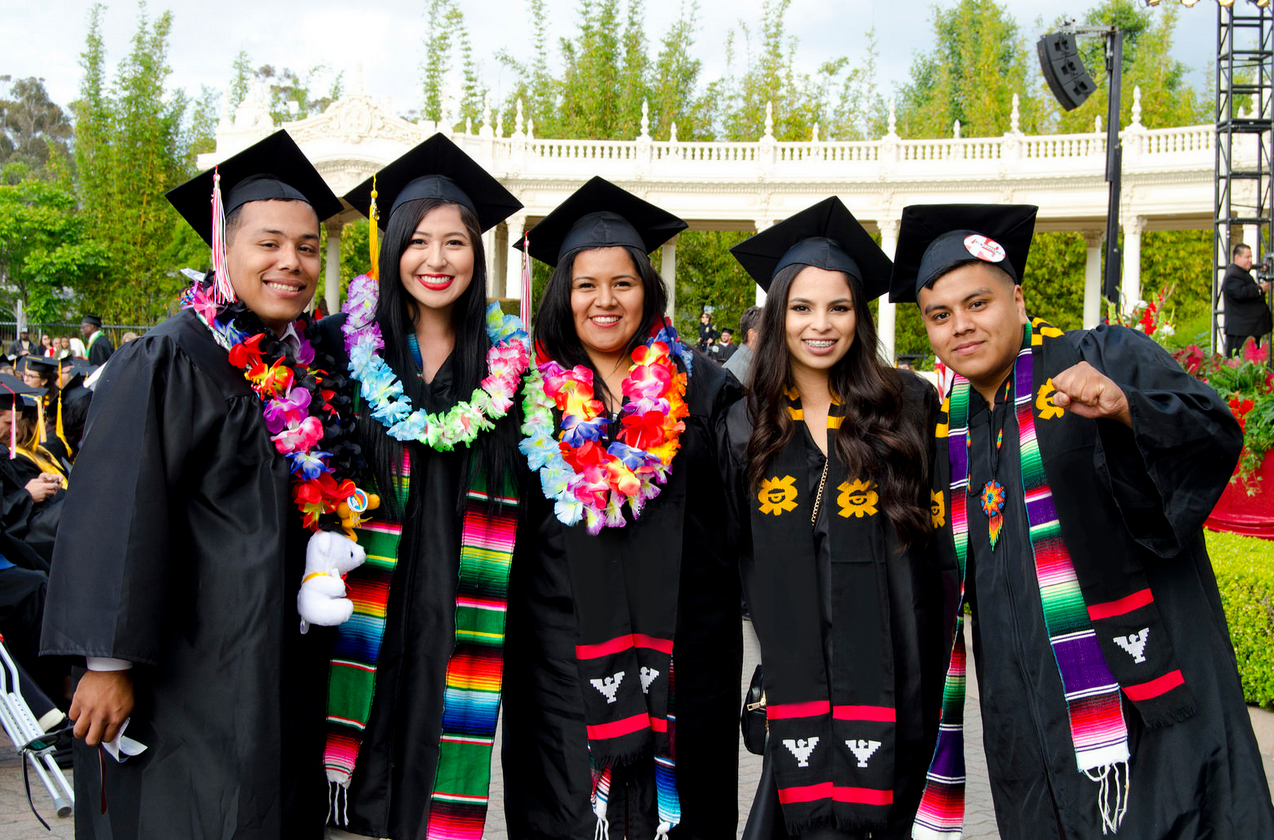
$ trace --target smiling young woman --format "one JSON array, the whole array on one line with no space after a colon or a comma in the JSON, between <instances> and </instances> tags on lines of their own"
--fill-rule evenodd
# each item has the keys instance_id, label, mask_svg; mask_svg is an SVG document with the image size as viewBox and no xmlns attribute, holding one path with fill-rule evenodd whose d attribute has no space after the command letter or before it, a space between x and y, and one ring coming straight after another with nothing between
<instances>
[{"instance_id":1,"label":"smiling young woman","mask_svg":"<svg viewBox=\"0 0 1274 840\"><path fill-rule=\"evenodd\" d=\"M891 262L838 199L829 198L735 247L734 254L767 294L753 369L752 394L726 415L724 467L745 592L761 647L768 726L763 772L744 834L747 839L908 837L937 733L943 648L941 580L931 550L926 435L938 410L936 393L923 379L888 368L878 357L876 331L867 303L888 288Z\"/></svg>"},{"instance_id":2,"label":"smiling young woman","mask_svg":"<svg viewBox=\"0 0 1274 840\"><path fill-rule=\"evenodd\" d=\"M490 750L501 694L502 617L518 509L513 473L517 442L516 390L529 358L529 342L520 322L487 300L482 233L521 207L521 203L447 138L435 134L346 195L351 206L370 214L376 201L388 209L375 278L361 275L352 282L344 312L323 321L350 383L339 410L357 417L357 439L368 465L358 484L379 496L380 506L352 519L359 544L378 559L348 573L345 586L355 606L353 618L340 626L332 659L324 767L334 796L330 836L423 837L480 838L485 819Z\"/></svg>"},{"instance_id":3,"label":"smiling young woman","mask_svg":"<svg viewBox=\"0 0 1274 840\"><path fill-rule=\"evenodd\" d=\"M737 384L703 354L683 346L665 313L667 294L648 253L685 227L685 222L596 177L528 233L531 256L556 267L536 312L536 358L526 386L524 513L510 593L504 741L506 813L511 837L661 837L676 825L683 837L705 837L733 833L737 812L737 690L742 657L737 566L725 546L723 488L715 460L716 425L739 393Z\"/></svg>"}]
</instances>

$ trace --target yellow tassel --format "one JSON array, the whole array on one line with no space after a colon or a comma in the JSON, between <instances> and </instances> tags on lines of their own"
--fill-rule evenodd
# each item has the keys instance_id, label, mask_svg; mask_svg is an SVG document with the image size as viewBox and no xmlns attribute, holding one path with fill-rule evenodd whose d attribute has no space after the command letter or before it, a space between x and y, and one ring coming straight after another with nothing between
<instances>
[{"instance_id":1,"label":"yellow tassel","mask_svg":"<svg viewBox=\"0 0 1274 840\"><path fill-rule=\"evenodd\" d=\"M369 246L370 268L367 274L374 279L378 279L378 259L379 255L378 224L379 215L376 201L378 194L376 187L376 176L373 175L373 187L371 193L371 203L369 209Z\"/></svg>"},{"instance_id":2,"label":"yellow tassel","mask_svg":"<svg viewBox=\"0 0 1274 840\"><path fill-rule=\"evenodd\" d=\"M72 450L65 436L63 421L63 401L60 387L57 399L57 412L55 429L57 438L61 441L69 459L71 456Z\"/></svg>"}]
</instances>

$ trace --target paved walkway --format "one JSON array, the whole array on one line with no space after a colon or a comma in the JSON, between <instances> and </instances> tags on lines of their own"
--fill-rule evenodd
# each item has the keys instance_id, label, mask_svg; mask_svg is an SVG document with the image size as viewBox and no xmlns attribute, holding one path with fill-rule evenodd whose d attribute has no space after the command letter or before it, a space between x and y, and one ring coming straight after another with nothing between
<instances>
[{"instance_id":1,"label":"paved walkway","mask_svg":"<svg viewBox=\"0 0 1274 840\"><path fill-rule=\"evenodd\" d=\"M37 779L32 774L32 795L37 807L54 830L47 833L31 813L26 801L21 764L10 748L0 746L0 840L46 840L50 838L73 838L73 820L53 817L51 803ZM978 692L974 668L969 664L969 699L966 705L966 724L967 740L966 771L967 775L965 840L998 840L982 744L982 725L977 698ZM740 836L760 776L761 759L746 752L740 744L739 791ZM1267 778L1274 789L1274 712L1254 710L1253 720L1261 746ZM498 804L503 800L502 778L498 768L493 768L492 807L484 836L486 840L507 840L503 814ZM741 688L741 696L759 659L759 647L750 623L744 622L744 665ZM498 763L499 745L498 738L495 753Z\"/></svg>"}]
</instances>

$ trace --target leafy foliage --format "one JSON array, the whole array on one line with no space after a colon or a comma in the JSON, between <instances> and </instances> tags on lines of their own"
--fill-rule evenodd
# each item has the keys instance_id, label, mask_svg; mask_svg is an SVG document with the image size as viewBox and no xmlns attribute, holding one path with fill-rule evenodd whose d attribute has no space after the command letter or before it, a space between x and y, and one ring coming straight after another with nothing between
<instances>
[{"instance_id":1,"label":"leafy foliage","mask_svg":"<svg viewBox=\"0 0 1274 840\"><path fill-rule=\"evenodd\" d=\"M7 307L13 310L15 301L21 301L29 317L39 321L63 320L67 314L67 301L70 289L90 278L107 265L105 247L85 234L85 220L77 210L74 195L62 185L28 177L13 183L0 184L0 288L13 289ZM23 167L15 163L4 168L6 182Z\"/></svg>"},{"instance_id":2,"label":"leafy foliage","mask_svg":"<svg viewBox=\"0 0 1274 840\"><path fill-rule=\"evenodd\" d=\"M1206 532L1206 542L1219 590L1236 656L1245 699L1250 703L1274 710L1274 569L1269 562L1270 543L1266 540L1227 533Z\"/></svg>"},{"instance_id":3,"label":"leafy foliage","mask_svg":"<svg viewBox=\"0 0 1274 840\"><path fill-rule=\"evenodd\" d=\"M24 163L36 177L44 177L51 167L69 158L68 142L71 135L71 127L66 115L58 105L50 100L41 79L30 77L10 82L9 76L0 76L0 82L8 87L7 95L0 97L0 166L12 163ZM51 163L50 156L58 158Z\"/></svg>"},{"instance_id":4,"label":"leafy foliage","mask_svg":"<svg viewBox=\"0 0 1274 840\"><path fill-rule=\"evenodd\" d=\"M188 103L182 93L166 93L168 39L172 24L171 12L149 22L144 4L139 7L138 23L130 52L119 65L113 84L107 82L105 53L101 38L102 5L95 6L90 15L90 28L82 63L85 69L80 100L73 106L76 114L75 145L79 192L85 222L92 236L108 246L109 262L102 270L82 279L78 289L83 305L109 318L131 323L151 323L164 315L171 301L188 282L175 267L206 263L206 248L163 198L163 192L185 179L190 171L189 151L182 144L182 124Z\"/></svg>"}]
</instances>

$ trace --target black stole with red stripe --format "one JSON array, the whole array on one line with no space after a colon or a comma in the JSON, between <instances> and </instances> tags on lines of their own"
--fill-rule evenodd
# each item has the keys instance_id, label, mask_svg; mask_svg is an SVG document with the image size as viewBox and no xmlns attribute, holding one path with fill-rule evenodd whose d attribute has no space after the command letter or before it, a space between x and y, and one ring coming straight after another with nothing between
<instances>
[{"instance_id":1,"label":"black stole with red stripe","mask_svg":"<svg viewBox=\"0 0 1274 840\"><path fill-rule=\"evenodd\" d=\"M769 732L765 750L774 772L787 831L795 837L813 826L835 826L844 830L883 828L893 801L895 742L894 670L886 574L888 518L879 509L878 487L867 477L850 477L833 453L824 486L819 520L827 524L833 628L830 642L824 641L816 535L811 523L817 489L811 493L803 429L798 425L791 440L773 463L751 502L752 541L750 607L762 652Z\"/></svg>"},{"instance_id":2,"label":"black stole with red stripe","mask_svg":"<svg viewBox=\"0 0 1274 840\"><path fill-rule=\"evenodd\" d=\"M583 524L564 529L564 542L572 584L577 633L576 652L590 753L594 767L628 764L643 753L672 756L675 721L670 706L673 643L676 625L686 486L684 471L676 463L659 496L645 504L640 517L621 528L605 528L596 537L588 534Z\"/></svg>"},{"instance_id":3,"label":"black stole with red stripe","mask_svg":"<svg viewBox=\"0 0 1274 840\"><path fill-rule=\"evenodd\" d=\"M1132 432L1112 421L1085 419L1052 404L1052 376L1081 361L1071 338L1040 319L1035 319L1032 340L1035 426L1043 463L1065 545L1070 555L1086 606L1107 665L1148 727L1165 726L1192 716L1196 703L1182 675L1143 567L1156 556L1134 539L1124 518L1139 515L1133 511L1121 511L1114 495L1114 483L1143 481L1144 466ZM1157 498L1157 491L1148 488L1142 495Z\"/></svg>"}]
</instances>

